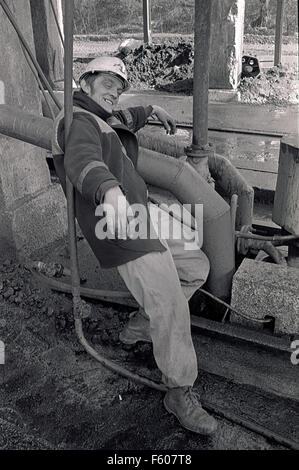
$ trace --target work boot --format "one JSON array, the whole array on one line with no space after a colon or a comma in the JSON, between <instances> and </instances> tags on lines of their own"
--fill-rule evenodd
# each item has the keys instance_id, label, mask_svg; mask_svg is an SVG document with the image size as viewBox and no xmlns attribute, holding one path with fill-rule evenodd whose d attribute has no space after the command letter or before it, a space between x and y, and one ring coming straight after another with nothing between
<instances>
[{"instance_id":1,"label":"work boot","mask_svg":"<svg viewBox=\"0 0 299 470\"><path fill-rule=\"evenodd\" d=\"M183 427L193 432L200 434L209 435L215 432L217 428L217 421L202 408L199 395L194 392L191 387L181 387L177 388L171 388L166 394L164 398L164 405L167 411L175 415Z\"/></svg>"},{"instance_id":2,"label":"work boot","mask_svg":"<svg viewBox=\"0 0 299 470\"><path fill-rule=\"evenodd\" d=\"M150 323L148 319L147 319L138 311L135 316L131 318L119 335L119 338L121 342L128 345L132 345L138 342L146 342L150 343L152 340L150 334Z\"/></svg>"}]
</instances>

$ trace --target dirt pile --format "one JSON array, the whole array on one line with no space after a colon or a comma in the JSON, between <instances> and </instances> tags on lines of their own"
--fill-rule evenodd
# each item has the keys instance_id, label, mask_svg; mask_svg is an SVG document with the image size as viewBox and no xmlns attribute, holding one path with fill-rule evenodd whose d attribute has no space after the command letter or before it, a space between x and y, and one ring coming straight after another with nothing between
<instances>
[{"instance_id":1,"label":"dirt pile","mask_svg":"<svg viewBox=\"0 0 299 470\"><path fill-rule=\"evenodd\" d=\"M193 56L194 58L193 43L184 41L176 42L169 41L162 44L141 45L140 47L129 52L126 56L122 56L127 68L130 82L133 88L153 88L163 90L172 85L176 82L182 80L191 79L193 75Z\"/></svg>"},{"instance_id":2,"label":"dirt pile","mask_svg":"<svg viewBox=\"0 0 299 470\"><path fill-rule=\"evenodd\" d=\"M0 318L0 326L7 327L7 320L4 313L12 307L17 309L24 325L34 322L37 330L42 329L48 322L57 334L68 334L75 335L71 295L51 291L49 287L34 276L26 265L15 263L7 258L0 266L0 305L3 314ZM117 346L119 355L128 359L141 356L150 368L156 367L152 355L151 345L138 345L134 347L127 347L121 344L118 337L120 332L133 313L133 308L112 305L108 306L95 301L89 303L91 313L89 317L82 320L84 330L88 339L92 343L107 347L112 354ZM67 278L62 278L62 282L68 282Z\"/></svg>"},{"instance_id":3,"label":"dirt pile","mask_svg":"<svg viewBox=\"0 0 299 470\"><path fill-rule=\"evenodd\" d=\"M254 104L273 104L277 106L285 106L289 104L298 104L299 100L299 95L297 73L295 67L291 68L292 67L287 68L282 66L283 67L273 67L265 71L262 71L258 77L254 78L244 78L240 83L239 88L241 95L241 100L243 103Z\"/></svg>"}]
</instances>

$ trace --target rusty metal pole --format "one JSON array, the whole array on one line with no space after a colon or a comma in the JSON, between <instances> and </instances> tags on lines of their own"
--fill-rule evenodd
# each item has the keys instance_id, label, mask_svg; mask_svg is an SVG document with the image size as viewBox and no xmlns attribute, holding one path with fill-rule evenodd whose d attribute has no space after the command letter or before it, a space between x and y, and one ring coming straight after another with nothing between
<instances>
[{"instance_id":1,"label":"rusty metal pole","mask_svg":"<svg viewBox=\"0 0 299 470\"><path fill-rule=\"evenodd\" d=\"M277 0L276 22L275 41L274 67L275 66L281 66L282 49L283 27L283 19L285 0Z\"/></svg>"},{"instance_id":2,"label":"rusty metal pole","mask_svg":"<svg viewBox=\"0 0 299 470\"><path fill-rule=\"evenodd\" d=\"M211 24L212 0L195 0L194 48L194 67L193 90L193 136L192 145L185 150L190 164L208 181L212 181L208 166L208 157L214 151L211 145L208 141L208 106L209 84L210 49L211 37Z\"/></svg>"},{"instance_id":3,"label":"rusty metal pole","mask_svg":"<svg viewBox=\"0 0 299 470\"><path fill-rule=\"evenodd\" d=\"M73 67L73 36L74 0L65 0L65 15L64 28L65 44L64 67L64 103L65 137L65 145L66 145L73 117L72 75ZM68 227L69 245L71 265L72 292L73 300L73 310L75 319L80 318L82 311L82 303L80 295L80 279L77 248L76 239L75 210L75 195L73 186L68 177L67 176L66 181L67 213L68 215Z\"/></svg>"},{"instance_id":4,"label":"rusty metal pole","mask_svg":"<svg viewBox=\"0 0 299 470\"><path fill-rule=\"evenodd\" d=\"M143 21L144 39L144 43L146 44L150 44L152 43L151 32L151 7L150 0L143 0Z\"/></svg>"}]
</instances>

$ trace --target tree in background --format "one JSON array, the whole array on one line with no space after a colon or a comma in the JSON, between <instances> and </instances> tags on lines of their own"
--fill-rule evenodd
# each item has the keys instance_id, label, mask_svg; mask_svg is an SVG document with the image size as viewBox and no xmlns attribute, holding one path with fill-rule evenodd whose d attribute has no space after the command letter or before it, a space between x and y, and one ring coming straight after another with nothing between
<instances>
[{"instance_id":1,"label":"tree in background","mask_svg":"<svg viewBox=\"0 0 299 470\"><path fill-rule=\"evenodd\" d=\"M194 23L194 0L183 0L179 1L167 0L151 0L151 4L153 31L162 33L169 32L181 34L187 34L193 31Z\"/></svg>"},{"instance_id":2,"label":"tree in background","mask_svg":"<svg viewBox=\"0 0 299 470\"><path fill-rule=\"evenodd\" d=\"M74 14L75 24L75 34L106 34L125 31L130 32L136 28L136 21L138 26L138 30L142 30L142 3L138 0L75 0L75 10Z\"/></svg>"},{"instance_id":3,"label":"tree in background","mask_svg":"<svg viewBox=\"0 0 299 470\"><path fill-rule=\"evenodd\" d=\"M297 32L298 34L298 4L297 0L285 0L284 19L284 33L287 35L291 35Z\"/></svg>"},{"instance_id":4,"label":"tree in background","mask_svg":"<svg viewBox=\"0 0 299 470\"><path fill-rule=\"evenodd\" d=\"M142 0L75 0L75 34L91 34L132 33L137 32L143 34ZM192 34L194 23L194 0L151 0L152 32L160 33ZM277 0L245 0L245 32L254 33L258 31L274 35ZM284 34L294 34L298 28L297 0L285 0L284 19Z\"/></svg>"},{"instance_id":5,"label":"tree in background","mask_svg":"<svg viewBox=\"0 0 299 470\"><path fill-rule=\"evenodd\" d=\"M256 32L256 28L263 28L261 32L267 32L274 35L276 15L277 0L245 0L245 33L249 32L252 33ZM291 35L298 31L298 26L297 0L285 0L284 17L284 34Z\"/></svg>"},{"instance_id":6,"label":"tree in background","mask_svg":"<svg viewBox=\"0 0 299 470\"><path fill-rule=\"evenodd\" d=\"M257 18L253 21L252 21L251 25L253 28L256 27L266 27L267 25L268 18L269 14L269 0L259 0L259 14Z\"/></svg>"}]
</instances>

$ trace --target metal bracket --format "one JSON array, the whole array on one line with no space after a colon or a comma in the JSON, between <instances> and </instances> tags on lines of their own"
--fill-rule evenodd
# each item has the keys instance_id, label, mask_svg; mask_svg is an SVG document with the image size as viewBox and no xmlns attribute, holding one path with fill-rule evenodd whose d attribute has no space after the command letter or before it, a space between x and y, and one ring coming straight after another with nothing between
<instances>
[{"instance_id":1,"label":"metal bracket","mask_svg":"<svg viewBox=\"0 0 299 470\"><path fill-rule=\"evenodd\" d=\"M185 152L187 156L193 159L194 163L197 163L197 158L199 162L202 158L206 158L214 154L214 148L213 144L209 143L207 145L203 146L201 146L193 144L190 146L184 148Z\"/></svg>"}]
</instances>

